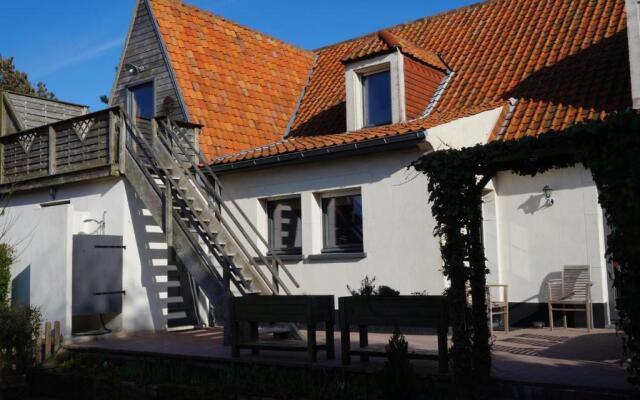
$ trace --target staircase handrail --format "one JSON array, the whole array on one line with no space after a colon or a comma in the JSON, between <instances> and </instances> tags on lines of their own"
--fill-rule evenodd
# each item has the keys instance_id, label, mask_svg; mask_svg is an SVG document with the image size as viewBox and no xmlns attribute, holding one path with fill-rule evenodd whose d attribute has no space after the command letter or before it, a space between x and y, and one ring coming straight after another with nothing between
<instances>
[{"instance_id":1,"label":"staircase handrail","mask_svg":"<svg viewBox=\"0 0 640 400\"><path fill-rule=\"evenodd\" d=\"M122 132L126 138L132 138L138 145L146 157L150 160L154 160L153 155L149 154L147 148L152 148L144 137L132 122L126 113L121 112L121 117L124 121L126 126L125 132ZM188 232L188 229L175 211L172 211L172 217L179 227L183 232L194 250L199 254L200 258L206 261L206 268L211 273L219 280L224 280L215 268L211 263L209 258L202 250L198 244L194 242L191 236ZM162 199L162 191L154 180L140 163L136 156L125 143L126 149L132 157L152 186L157 195ZM170 172L163 168L152 164L151 166L159 177L161 171L167 180L167 184L176 189L181 196L185 198L184 194L177 183L172 178ZM219 255L212 253L213 257L215 257L222 267L229 269L231 264L226 254L222 253L223 260ZM240 290L243 290L236 279L231 279L236 287ZM198 221L200 225L204 225L203 221ZM197 215L193 215L197 218Z\"/></svg>"},{"instance_id":2,"label":"staircase handrail","mask_svg":"<svg viewBox=\"0 0 640 400\"><path fill-rule=\"evenodd\" d=\"M191 151L196 154L207 172L214 180L219 189L220 194L202 172L201 167L193 162L184 148L182 144L183 140L177 136L168 124L175 122L165 118L157 121L164 127L164 132L169 135L189 161L191 168L198 176L205 186L206 192L214 197L219 204L229 216L262 261L270 270L276 280L283 285L283 289L288 292L284 283L280 280L276 271L272 270L270 264L248 234L229 207L225 204L225 198L233 205L251 229L266 247L268 253L276 263L285 273L296 287L300 287L298 283L284 263L275 253L264 237L250 220L246 214L239 206L235 200L226 194L224 187L219 179L208 165L201 154L189 141L185 140ZM215 211L220 217L221 221L223 221L222 215ZM171 148L167 143L163 143L167 148Z\"/></svg>"}]
</instances>

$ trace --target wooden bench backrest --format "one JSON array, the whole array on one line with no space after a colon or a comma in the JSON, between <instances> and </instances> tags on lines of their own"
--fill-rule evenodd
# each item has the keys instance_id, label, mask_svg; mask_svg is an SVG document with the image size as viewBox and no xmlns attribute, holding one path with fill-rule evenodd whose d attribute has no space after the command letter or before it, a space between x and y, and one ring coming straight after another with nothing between
<instances>
[{"instance_id":1,"label":"wooden bench backrest","mask_svg":"<svg viewBox=\"0 0 640 400\"><path fill-rule=\"evenodd\" d=\"M264 296L256 295L252 296L236 297L231 299L232 312L235 319L239 321L262 322L290 322L299 323L316 321L325 321L330 319L330 313L334 313L333 296L297 296L293 295L283 296Z\"/></svg>"},{"instance_id":2,"label":"wooden bench backrest","mask_svg":"<svg viewBox=\"0 0 640 400\"><path fill-rule=\"evenodd\" d=\"M389 297L367 296L354 296L339 298L339 304L340 314L344 313L344 317L349 324L358 325L399 326L436 328L442 325L448 325L448 303L445 296L405 296Z\"/></svg>"}]
</instances>

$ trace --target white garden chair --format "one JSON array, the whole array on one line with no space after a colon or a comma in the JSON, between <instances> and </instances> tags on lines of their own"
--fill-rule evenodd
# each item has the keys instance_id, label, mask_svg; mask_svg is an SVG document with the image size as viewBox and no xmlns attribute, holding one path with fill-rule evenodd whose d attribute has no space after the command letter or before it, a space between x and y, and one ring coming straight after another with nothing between
<instances>
[{"instance_id":1,"label":"white garden chair","mask_svg":"<svg viewBox=\"0 0 640 400\"><path fill-rule=\"evenodd\" d=\"M502 315L505 335L509 333L509 310L508 289L508 285L504 284L486 284L487 292L487 306L489 314L489 326L491 335L493 335L493 317L497 315ZM491 288L497 288L498 290L502 290L502 299L499 295L494 297Z\"/></svg>"}]
</instances>

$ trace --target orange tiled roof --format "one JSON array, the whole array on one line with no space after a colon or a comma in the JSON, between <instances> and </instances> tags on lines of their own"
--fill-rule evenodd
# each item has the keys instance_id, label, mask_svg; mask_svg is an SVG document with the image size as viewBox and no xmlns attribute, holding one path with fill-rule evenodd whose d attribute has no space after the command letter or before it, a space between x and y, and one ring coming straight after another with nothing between
<instances>
[{"instance_id":1,"label":"orange tiled roof","mask_svg":"<svg viewBox=\"0 0 640 400\"><path fill-rule=\"evenodd\" d=\"M631 100L624 0L493 0L389 28L389 32L419 48L440 54L455 73L435 108L434 113L463 114L472 108L514 97L519 100L502 138L509 139L538 134L550 129L563 129L584 119L600 118L607 112L630 107ZM317 50L318 60L291 131L291 136L324 135L346 131L344 67L342 60L361 50L374 51L378 48L365 49L367 44L375 43L379 36L375 33Z\"/></svg>"},{"instance_id":2,"label":"orange tiled roof","mask_svg":"<svg viewBox=\"0 0 640 400\"><path fill-rule=\"evenodd\" d=\"M205 126L200 137L200 146L208 159L218 156L243 150L280 139L290 119L315 57L313 53L284 43L278 40L176 0L149 0L163 39L191 120Z\"/></svg>"},{"instance_id":3,"label":"orange tiled roof","mask_svg":"<svg viewBox=\"0 0 640 400\"><path fill-rule=\"evenodd\" d=\"M163 36L192 120L206 125L202 138L202 147L209 158L224 155L213 162L224 163L282 152L332 145L351 140L367 140L376 135L390 135L406 132L405 128L422 129L468 115L473 111L503 105L512 97L518 100L507 125L494 131L492 139L509 139L537 135L550 129L563 129L582 120L602 117L609 112L630 107L631 100L624 0L493 0L418 20L310 52L301 50L174 0L150 0ZM346 133L345 89L343 60L358 59L395 46L413 57L441 63L455 72L427 119ZM281 140L297 99L304 91L288 140ZM316 54L317 58L308 85L304 84Z\"/></svg>"},{"instance_id":4,"label":"orange tiled roof","mask_svg":"<svg viewBox=\"0 0 640 400\"><path fill-rule=\"evenodd\" d=\"M488 103L478 107L471 107L462 114L456 112L452 113L446 113L438 112L433 114L428 118L419 118L406 122L367 128L356 131L322 135L292 137L240 152L216 158L212 161L212 165L221 165L267 157L276 156L303 151L327 148L341 145L359 143L371 140L423 131L432 127L446 123L462 117L474 115L503 105L498 103Z\"/></svg>"},{"instance_id":5,"label":"orange tiled roof","mask_svg":"<svg viewBox=\"0 0 640 400\"><path fill-rule=\"evenodd\" d=\"M421 48L409 41L395 35L387 30L381 30L376 35L372 35L363 43L361 47L357 48L341 60L344 64L370 57L371 56L388 52L394 49L400 49L403 53L411 56L433 67L446 71L449 70L447 66L438 54L426 49Z\"/></svg>"}]
</instances>

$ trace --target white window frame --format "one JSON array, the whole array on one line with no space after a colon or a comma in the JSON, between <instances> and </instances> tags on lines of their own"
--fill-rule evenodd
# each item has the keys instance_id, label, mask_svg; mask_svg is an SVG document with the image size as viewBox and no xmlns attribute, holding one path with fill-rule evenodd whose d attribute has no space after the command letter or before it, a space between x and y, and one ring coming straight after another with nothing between
<instances>
[{"instance_id":1,"label":"white window frame","mask_svg":"<svg viewBox=\"0 0 640 400\"><path fill-rule=\"evenodd\" d=\"M405 122L406 118L403 54L398 50L394 51L396 52L351 63L347 65L345 71L346 93L347 131L355 131L364 127L364 109L362 76L388 70L390 71L391 91L392 123Z\"/></svg>"}]
</instances>

